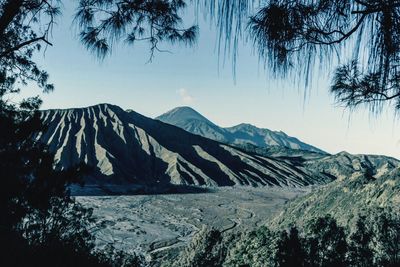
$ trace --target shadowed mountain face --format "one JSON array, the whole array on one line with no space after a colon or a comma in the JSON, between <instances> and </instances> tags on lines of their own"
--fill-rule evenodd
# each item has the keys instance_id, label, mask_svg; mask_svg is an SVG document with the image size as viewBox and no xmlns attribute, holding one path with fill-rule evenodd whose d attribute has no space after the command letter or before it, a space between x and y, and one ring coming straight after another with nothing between
<instances>
[{"instance_id":1,"label":"shadowed mountain face","mask_svg":"<svg viewBox=\"0 0 400 267\"><path fill-rule=\"evenodd\" d=\"M94 171L87 179L87 184L114 185L138 184L145 185L201 185L214 186L247 185L257 186L266 185L291 186L297 187L313 184L323 184L332 180L331 176L312 172L292 160L280 159L275 159L250 153L185 131L177 127L145 117L132 111L127 112L116 106L106 104L102 104L86 108L43 111L42 118L48 126L47 130L38 136L55 153L56 167L62 169L67 168L82 162L94 167Z\"/></svg>"},{"instance_id":2,"label":"shadowed mountain face","mask_svg":"<svg viewBox=\"0 0 400 267\"><path fill-rule=\"evenodd\" d=\"M243 145L250 144L259 147L265 147L278 146L293 149L304 150L321 153L325 153L325 152L317 148L302 142L295 137L291 137L282 132L274 131L267 129L261 129L249 124L240 124L236 126L225 128L219 127L207 119L196 111L189 107L178 107L156 118L157 119L166 123L174 125L192 133L228 144Z\"/></svg>"}]
</instances>

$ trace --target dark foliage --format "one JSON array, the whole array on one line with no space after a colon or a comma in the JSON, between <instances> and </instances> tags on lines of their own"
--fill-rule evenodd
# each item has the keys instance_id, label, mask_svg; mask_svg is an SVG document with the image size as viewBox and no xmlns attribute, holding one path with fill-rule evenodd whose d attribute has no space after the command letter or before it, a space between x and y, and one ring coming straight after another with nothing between
<instances>
[{"instance_id":1,"label":"dark foliage","mask_svg":"<svg viewBox=\"0 0 400 267\"><path fill-rule=\"evenodd\" d=\"M79 0L75 16L75 23L79 28L82 43L100 58L111 52L114 44L122 40L131 44L141 41L147 41L150 46L150 59L156 51L161 51L159 45L163 42L193 44L197 35L197 26L185 27L181 17L188 3L194 3L205 15L213 20L220 31L219 51L225 53L233 47L235 65L238 41L243 35L247 18L251 17L248 26L249 34L261 57L275 74L282 75L297 73L308 87L315 71L323 69L331 71L330 66L336 62L335 58L348 63L340 66L336 69L331 88L338 102L350 108L365 104L374 112L378 112L388 103L394 104L396 110L400 108L400 95L399 72L397 64L400 51L400 3L396 0L368 0L364 1L352 0L329 1L325 0L312 1L308 0L294 1L272 0L266 1L250 0L234 1L222 0L214 1L194 0L190 1L176 0L94 0ZM47 73L39 69L31 59L32 53L43 45L51 45L48 38L57 16L60 12L60 0L42 1L25 0L7 1L0 1L0 8L4 11L0 19L0 59L3 66L9 66L0 71L1 84L12 84L17 80L22 84L34 80L47 91L52 90L53 86L47 82L48 77ZM256 14L250 16L257 5L260 9Z\"/></svg>"},{"instance_id":2,"label":"dark foliage","mask_svg":"<svg viewBox=\"0 0 400 267\"><path fill-rule=\"evenodd\" d=\"M288 74L294 69L308 80L315 72L315 64L320 63L322 68L327 65L331 65L335 54L341 59L351 58L350 63L338 67L333 82L331 90L339 102L353 108L361 104L366 104L374 111L379 111L383 106L383 102L393 102L398 110L400 106L400 93L398 61L400 54L400 3L396 0L386 0L382 1L372 0L361 1L353 0L330 1L324 0L312 1L308 0L294 1L271 0L251 18L249 26L251 36L261 55L275 73Z\"/></svg>"},{"instance_id":3,"label":"dark foliage","mask_svg":"<svg viewBox=\"0 0 400 267\"><path fill-rule=\"evenodd\" d=\"M83 207L70 196L68 186L72 183L78 183L88 170L86 166L80 165L68 170L54 170L54 157L43 144L37 141L37 134L44 130L38 110L42 101L37 97L28 98L17 104L9 100L10 96L19 92L20 88L30 82L36 83L44 92L53 91L53 85L48 83L48 74L39 68L32 59L33 53L40 50L42 45L51 45L48 38L59 10L60 0L5 0L0 2L0 177L1 181L0 194L0 266L140 266L139 259L110 249L106 252L95 250L94 244L92 211Z\"/></svg>"},{"instance_id":4,"label":"dark foliage","mask_svg":"<svg viewBox=\"0 0 400 267\"><path fill-rule=\"evenodd\" d=\"M306 266L306 251L304 247L305 243L300 235L299 230L295 227L291 227L288 232L284 231L281 232L279 237L277 241L276 264L279 266L284 267L299 266L297 267Z\"/></svg>"},{"instance_id":5,"label":"dark foliage","mask_svg":"<svg viewBox=\"0 0 400 267\"><path fill-rule=\"evenodd\" d=\"M54 266L125 266L116 262L128 261L129 257L118 252L106 255L102 251L94 251L93 224L92 211L83 207L70 196L67 185L78 182L87 169L85 166L78 166L70 170L58 171L54 169L54 156L48 152L47 148L33 138L35 133L43 128L37 111L40 101L35 98L24 101L19 106L8 104L0 98L0 124L2 128L0 132L0 174L2 185L0 189L0 232L1 239L0 260L0 266ZM139 266L133 263L138 259L133 256L130 266Z\"/></svg>"},{"instance_id":6,"label":"dark foliage","mask_svg":"<svg viewBox=\"0 0 400 267\"><path fill-rule=\"evenodd\" d=\"M336 220L329 216L325 217L312 220L307 228L306 237L306 250L308 255L307 262L308 266L321 266L332 267L347 266L346 259L347 247L346 236L344 228L337 225Z\"/></svg>"},{"instance_id":7,"label":"dark foliage","mask_svg":"<svg viewBox=\"0 0 400 267\"><path fill-rule=\"evenodd\" d=\"M247 27L249 35L261 58L273 73L282 77L292 77L296 81L304 81L306 88L310 85L313 76L319 71L327 71L331 74L333 64L340 62L349 62L343 65L336 66L331 90L339 103L351 108L366 105L374 112L380 112L386 103L393 104L397 111L400 107L400 90L398 61L400 53L400 3L396 0L367 0L363 1L353 0L330 1L326 0L304 0L298 1L270 0L266 1L252 0L231 1L227 0L206 1L202 0L183 1L179 0L113 0L109 1L97 0L80 0L75 19L81 30L81 40L86 47L101 58L111 51L114 43L123 40L131 44L140 41L146 41L150 43L151 59L155 51L160 51L159 44L163 42L193 44L197 35L197 26L184 28L181 14L188 3L194 3L200 12L213 21L220 32L218 42L218 52L224 54L233 51L233 64L236 64L238 43ZM255 7L260 8L255 14L251 15Z\"/></svg>"},{"instance_id":8,"label":"dark foliage","mask_svg":"<svg viewBox=\"0 0 400 267\"><path fill-rule=\"evenodd\" d=\"M163 42L193 44L197 36L197 26L192 26L188 28L184 28L182 19L180 13L186 6L185 1L181 0L113 0L109 1L99 0L80 0L75 19L81 30L80 36L83 44L91 51L101 58L111 52L112 46L115 42L124 40L129 44L133 44L139 41L147 41L150 45L150 61L155 51L161 51L158 43Z\"/></svg>"},{"instance_id":9,"label":"dark foliage","mask_svg":"<svg viewBox=\"0 0 400 267\"><path fill-rule=\"evenodd\" d=\"M365 212L361 212L357 220L354 228L345 228L338 225L335 220L330 216L314 219L306 227L304 233L300 235L296 228L291 228L288 235L285 230L278 239L277 254L277 266L369 266L400 266L400 247L399 243L400 227L400 218L398 213L390 209L373 208ZM292 265L286 265L290 260Z\"/></svg>"},{"instance_id":10,"label":"dark foliage","mask_svg":"<svg viewBox=\"0 0 400 267\"><path fill-rule=\"evenodd\" d=\"M56 18L60 12L59 6L60 4L58 0L38 1L40 0L2 0L0 3L0 90L3 96L5 92L18 92L22 86L30 82L34 82L45 91L50 91L54 89L53 85L48 83L48 74L39 68L36 63L32 60L32 56L35 51L40 51L43 45L51 45L48 39Z\"/></svg>"},{"instance_id":11,"label":"dark foliage","mask_svg":"<svg viewBox=\"0 0 400 267\"><path fill-rule=\"evenodd\" d=\"M220 235L214 230L208 234L203 231L194 238L194 242L178 257L179 266L211 266L207 259L213 259L213 266L221 266L262 267L266 266L279 267L310 267L343 266L359 267L363 266L376 267L389 267L400 266L400 214L392 209L373 208L359 213L355 226L349 225L345 227L339 226L334 218L329 215L311 220L302 229L292 225L288 230L271 230L266 227L262 227L254 231L237 236L223 236L222 240ZM225 251L215 258L209 256L216 255L216 251ZM219 236L217 243L212 236ZM211 250L215 253L205 253ZM212 248L205 251L204 248ZM202 255L195 258L194 255Z\"/></svg>"},{"instance_id":12,"label":"dark foliage","mask_svg":"<svg viewBox=\"0 0 400 267\"><path fill-rule=\"evenodd\" d=\"M367 217L364 215L360 215L356 223L355 231L350 235L349 240L349 263L354 266L361 266L359 267L366 266L364 267L370 266L371 262L373 262L373 252L369 246L370 246L373 237L373 233L366 224L367 222Z\"/></svg>"},{"instance_id":13,"label":"dark foliage","mask_svg":"<svg viewBox=\"0 0 400 267\"><path fill-rule=\"evenodd\" d=\"M185 267L201 267L199 266L216 267L221 266L225 257L226 249L222 241L222 233L215 229L211 229L203 228L193 239L189 245L182 253L177 259L172 262L167 262L164 266Z\"/></svg>"}]
</instances>

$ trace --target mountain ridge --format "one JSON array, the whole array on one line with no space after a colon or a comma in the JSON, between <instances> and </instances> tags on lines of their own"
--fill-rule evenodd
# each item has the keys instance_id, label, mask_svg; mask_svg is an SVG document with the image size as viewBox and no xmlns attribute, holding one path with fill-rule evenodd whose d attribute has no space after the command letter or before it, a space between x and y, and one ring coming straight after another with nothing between
<instances>
[{"instance_id":1,"label":"mountain ridge","mask_svg":"<svg viewBox=\"0 0 400 267\"><path fill-rule=\"evenodd\" d=\"M117 193L131 192L127 188L153 187L162 189L171 186L195 186L206 187L229 186L261 186L300 187L324 184L363 173L381 176L400 166L400 161L385 156L353 155L346 152L332 155L273 146L263 149L253 146L230 145L190 133L176 126L152 119L133 111L125 111L117 106L105 103L84 108L62 109L54 109L41 112L42 120L47 127L45 131L38 134L36 138L44 143L55 156L55 166L59 169L66 169L80 163L85 163L93 167L94 171L85 178L86 185L101 188L104 192Z\"/></svg>"},{"instance_id":2,"label":"mountain ridge","mask_svg":"<svg viewBox=\"0 0 400 267\"><path fill-rule=\"evenodd\" d=\"M284 228L294 223L301 224L314 218L317 218L329 214L335 218L340 224L355 227L356 215L369 208L390 208L399 211L400 203L400 167L398 166L387 172L371 175L367 173L358 173L344 179L339 179L315 189L308 194L300 197L288 203L280 214L267 223L273 227Z\"/></svg>"},{"instance_id":3,"label":"mountain ridge","mask_svg":"<svg viewBox=\"0 0 400 267\"><path fill-rule=\"evenodd\" d=\"M134 111L126 112L117 106L109 104L102 104L84 108L42 111L42 118L48 129L37 137L49 147L50 151L55 153L55 163L58 169L65 169L82 161L96 168L95 172L85 180L90 184L100 184L106 186L110 184L145 184L160 185L173 184L177 185L216 186L248 185L253 186L291 186L296 187L314 184L323 184L331 180L329 176L317 175L287 160L270 158L248 153L243 150L196 135L190 133L178 127L148 118Z\"/></svg>"},{"instance_id":4,"label":"mountain ridge","mask_svg":"<svg viewBox=\"0 0 400 267\"><path fill-rule=\"evenodd\" d=\"M177 107L155 118L155 119L174 125L192 133L221 142L234 145L242 145L249 144L261 147L281 146L293 149L309 150L310 151L319 153L328 154L324 151L311 145L305 143L299 140L298 138L290 136L281 131L273 131L266 128L259 128L248 123L241 123L237 125L229 127L221 127L212 122L191 107Z\"/></svg>"}]
</instances>

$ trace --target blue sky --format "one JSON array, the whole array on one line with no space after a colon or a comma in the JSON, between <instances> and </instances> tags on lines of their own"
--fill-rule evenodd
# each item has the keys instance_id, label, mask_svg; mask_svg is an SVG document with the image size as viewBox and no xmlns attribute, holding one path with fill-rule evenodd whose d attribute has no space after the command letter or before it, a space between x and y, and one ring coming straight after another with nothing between
<instances>
[{"instance_id":1,"label":"blue sky","mask_svg":"<svg viewBox=\"0 0 400 267\"><path fill-rule=\"evenodd\" d=\"M304 100L304 90L295 87L290 81L277 81L269 78L253 52L251 45L240 45L237 66L236 84L233 77L231 60L227 59L224 65L219 63L216 47L217 32L205 22L200 19L200 37L195 47L187 48L183 46L163 46L172 53L157 53L152 62L148 64L149 52L146 44L138 44L132 47L123 44L116 47L111 55L101 62L83 48L76 36L76 31L72 26L72 8L68 4L53 33L53 47L48 47L45 53L39 54L37 58L40 65L50 73L51 81L55 83L56 89L53 93L41 95L44 101L43 109L80 107L103 103L112 103L127 109L132 109L146 116L155 117L177 106L187 105L192 107L217 124L223 126L231 126L244 122L253 124L259 127L280 130L331 153L335 153L345 150L351 153L384 154L400 158L400 129L399 118L394 118L392 110L385 111L379 117L371 117L367 110L360 109L352 114L334 105L333 97L328 93L329 77L320 77L318 84L314 85ZM22 92L24 96L41 93L37 88L31 87ZM193 16L187 16L188 24L195 23Z\"/></svg>"}]
</instances>

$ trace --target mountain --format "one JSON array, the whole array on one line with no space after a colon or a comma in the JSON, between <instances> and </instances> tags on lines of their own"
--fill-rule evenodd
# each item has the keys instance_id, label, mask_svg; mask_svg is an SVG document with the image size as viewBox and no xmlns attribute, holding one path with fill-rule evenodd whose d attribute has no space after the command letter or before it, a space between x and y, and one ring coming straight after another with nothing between
<instances>
[{"instance_id":1,"label":"mountain","mask_svg":"<svg viewBox=\"0 0 400 267\"><path fill-rule=\"evenodd\" d=\"M329 176L334 177L335 180L343 180L352 177L367 174L379 178L379 177L387 174L400 167L400 161L391 157L379 155L367 155L363 154L355 155L344 151L333 155L329 155L303 150L299 150L276 146L263 149L256 146L248 145L240 147L249 153L255 153L264 156L288 160L292 162L296 162L307 169L320 174L322 173Z\"/></svg>"},{"instance_id":2,"label":"mountain","mask_svg":"<svg viewBox=\"0 0 400 267\"><path fill-rule=\"evenodd\" d=\"M210 121L202 115L193 109L189 107L178 107L174 109L156 118L156 119L169 124L176 126L185 130L191 133L205 137L214 140L221 142L228 143L230 141L226 138L231 134L226 130L216 125Z\"/></svg>"},{"instance_id":3,"label":"mountain","mask_svg":"<svg viewBox=\"0 0 400 267\"><path fill-rule=\"evenodd\" d=\"M313 218L321 217L327 214L332 215L340 224L353 226L356 218L355 215L368 208L373 207L377 207L399 209L400 205L400 167L397 161L392 162L394 166L389 162L379 162L383 157L373 163L381 166L373 173L356 172L347 177L343 177L328 184L317 188L307 195L298 198L288 203L283 212L270 222L271 227L282 227L284 228L293 223L301 224ZM358 168L358 159L365 156L355 157L349 157L349 155L345 155L346 159L348 156ZM344 157L342 153L338 158Z\"/></svg>"},{"instance_id":4,"label":"mountain","mask_svg":"<svg viewBox=\"0 0 400 267\"><path fill-rule=\"evenodd\" d=\"M364 175L368 175L375 178L379 178L390 173L400 167L400 163L397 159L390 157L378 155L354 155L344 151L334 155L317 158L311 158L304 163L304 166L317 172L321 172L333 176L339 181Z\"/></svg>"},{"instance_id":5,"label":"mountain","mask_svg":"<svg viewBox=\"0 0 400 267\"><path fill-rule=\"evenodd\" d=\"M157 119L163 122L174 125L194 134L197 134L210 139L229 144L240 145L245 145L249 144L264 148L266 147L277 146L284 147L292 149L303 150L326 154L325 152L315 147L302 142L296 138L289 136L283 132L279 131L274 131L267 129L262 129L250 124L240 124L236 126L225 128L216 125L190 107L178 107L156 118Z\"/></svg>"},{"instance_id":6,"label":"mountain","mask_svg":"<svg viewBox=\"0 0 400 267\"><path fill-rule=\"evenodd\" d=\"M148 186L185 185L224 186L239 185L264 186L292 186L296 187L314 184L324 184L335 178L328 175L316 173L295 161L258 155L190 133L179 128L159 121L148 118L133 111L127 112L116 106L108 104L101 104L92 107L60 110L48 110L42 112L42 118L47 127L46 131L36 137L49 146L50 151L55 152L55 166L59 169L66 169L83 161L94 168L93 172L85 178L88 186L94 185L110 191L112 186L143 185ZM193 113L191 119L207 121Z\"/></svg>"}]
</instances>

